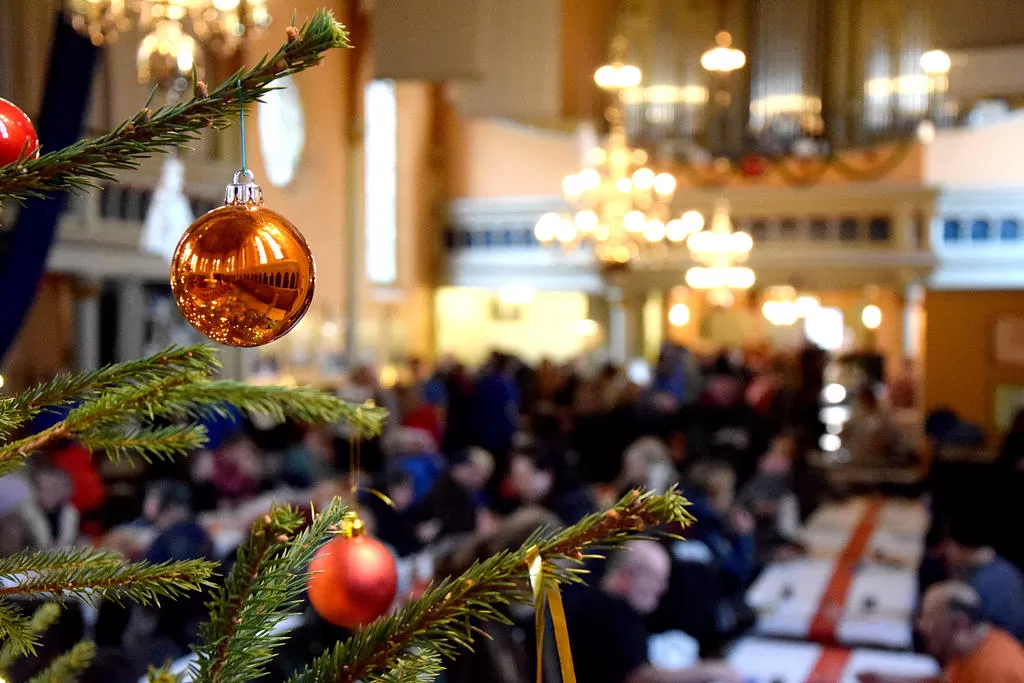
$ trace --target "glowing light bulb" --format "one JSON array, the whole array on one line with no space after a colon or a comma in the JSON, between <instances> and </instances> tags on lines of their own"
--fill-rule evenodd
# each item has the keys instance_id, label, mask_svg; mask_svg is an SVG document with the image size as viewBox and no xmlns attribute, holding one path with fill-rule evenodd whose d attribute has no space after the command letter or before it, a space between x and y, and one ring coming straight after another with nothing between
<instances>
[{"instance_id":1,"label":"glowing light bulb","mask_svg":"<svg viewBox=\"0 0 1024 683\"><path fill-rule=\"evenodd\" d=\"M665 236L666 228L664 223L657 219L652 219L646 223L643 233L645 238L646 239L651 242L657 242L662 240Z\"/></svg>"},{"instance_id":2,"label":"glowing light bulb","mask_svg":"<svg viewBox=\"0 0 1024 683\"><path fill-rule=\"evenodd\" d=\"M951 58L945 51L939 50L931 50L922 54L920 58L920 65L925 72L930 75L939 75L948 73L951 67Z\"/></svg>"},{"instance_id":3,"label":"glowing light bulb","mask_svg":"<svg viewBox=\"0 0 1024 683\"><path fill-rule=\"evenodd\" d=\"M687 233L696 233L701 231L705 224L705 220L703 214L695 210L688 210L682 214L680 219Z\"/></svg>"},{"instance_id":4,"label":"glowing light bulb","mask_svg":"<svg viewBox=\"0 0 1024 683\"><path fill-rule=\"evenodd\" d=\"M680 327L684 326L690 321L691 315L690 310L686 304L682 303L677 303L672 305L668 314L669 323L674 327Z\"/></svg>"},{"instance_id":5,"label":"glowing light bulb","mask_svg":"<svg viewBox=\"0 0 1024 683\"><path fill-rule=\"evenodd\" d=\"M753 244L753 239L748 233L740 231L732 234L730 238L730 247L733 252L737 254L745 254L751 251Z\"/></svg>"},{"instance_id":6,"label":"glowing light bulb","mask_svg":"<svg viewBox=\"0 0 1024 683\"><path fill-rule=\"evenodd\" d=\"M568 197L577 197L583 192L583 183L580 177L573 174L565 177L562 184L563 193Z\"/></svg>"},{"instance_id":7,"label":"glowing light bulb","mask_svg":"<svg viewBox=\"0 0 1024 683\"><path fill-rule=\"evenodd\" d=\"M675 177L668 173L660 173L654 179L653 186L656 193L663 196L671 195L675 191L677 184Z\"/></svg>"},{"instance_id":8,"label":"glowing light bulb","mask_svg":"<svg viewBox=\"0 0 1024 683\"><path fill-rule=\"evenodd\" d=\"M655 180L655 173L650 169L645 167L639 169L633 173L632 180L633 185L642 190L647 190L654 186Z\"/></svg>"},{"instance_id":9,"label":"glowing light bulb","mask_svg":"<svg viewBox=\"0 0 1024 683\"><path fill-rule=\"evenodd\" d=\"M561 220L555 232L555 237L563 244L572 242L576 239L577 230L573 221L569 220Z\"/></svg>"},{"instance_id":10,"label":"glowing light bulb","mask_svg":"<svg viewBox=\"0 0 1024 683\"><path fill-rule=\"evenodd\" d=\"M615 81L615 86L621 89L635 87L639 85L642 81L642 72L638 67L631 65L623 65L617 71Z\"/></svg>"},{"instance_id":11,"label":"glowing light bulb","mask_svg":"<svg viewBox=\"0 0 1024 683\"><path fill-rule=\"evenodd\" d=\"M645 215L636 209L627 213L623 218L623 224L627 231L634 233L637 233L643 231L646 223Z\"/></svg>"},{"instance_id":12,"label":"glowing light bulb","mask_svg":"<svg viewBox=\"0 0 1024 683\"><path fill-rule=\"evenodd\" d=\"M535 225L534 234L538 241L544 243L549 242L554 239L558 228L561 222L560 217L555 213L544 213Z\"/></svg>"},{"instance_id":13,"label":"glowing light bulb","mask_svg":"<svg viewBox=\"0 0 1024 683\"><path fill-rule=\"evenodd\" d=\"M861 314L861 320L865 327L869 329L876 329L881 325L882 319L882 312L878 306L872 304L864 307Z\"/></svg>"},{"instance_id":14,"label":"glowing light bulb","mask_svg":"<svg viewBox=\"0 0 1024 683\"><path fill-rule=\"evenodd\" d=\"M601 89L609 89L615 86L617 78L617 71L615 67L611 65L605 65L596 70L594 77L594 81Z\"/></svg>"},{"instance_id":15,"label":"glowing light bulb","mask_svg":"<svg viewBox=\"0 0 1024 683\"><path fill-rule=\"evenodd\" d=\"M577 176L584 191L591 191L597 189L600 185L601 178L599 173L594 169L588 168L581 171L578 176Z\"/></svg>"},{"instance_id":16,"label":"glowing light bulb","mask_svg":"<svg viewBox=\"0 0 1024 683\"><path fill-rule=\"evenodd\" d=\"M591 149L587 152L586 159L588 163L596 166L605 163L607 156L606 152L603 148L597 147Z\"/></svg>"},{"instance_id":17,"label":"glowing light bulb","mask_svg":"<svg viewBox=\"0 0 1024 683\"><path fill-rule=\"evenodd\" d=\"M575 225L581 232L588 233L593 231L597 226L599 222L598 214L591 210L582 210L575 215Z\"/></svg>"},{"instance_id":18,"label":"glowing light bulb","mask_svg":"<svg viewBox=\"0 0 1024 683\"><path fill-rule=\"evenodd\" d=\"M632 188L632 184L629 178L625 177L619 178L616 182L616 189L621 193L629 193Z\"/></svg>"},{"instance_id":19,"label":"glowing light bulb","mask_svg":"<svg viewBox=\"0 0 1024 683\"><path fill-rule=\"evenodd\" d=\"M666 236L669 241L678 243L684 241L688 235L685 224L681 219L672 219L666 225Z\"/></svg>"}]
</instances>

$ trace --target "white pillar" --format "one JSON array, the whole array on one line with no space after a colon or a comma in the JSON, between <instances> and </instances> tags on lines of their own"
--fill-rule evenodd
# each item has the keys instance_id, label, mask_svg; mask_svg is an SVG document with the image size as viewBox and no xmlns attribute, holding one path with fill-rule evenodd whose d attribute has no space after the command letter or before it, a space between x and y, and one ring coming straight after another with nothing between
<instances>
[{"instance_id":1,"label":"white pillar","mask_svg":"<svg viewBox=\"0 0 1024 683\"><path fill-rule=\"evenodd\" d=\"M144 288L141 280L133 279L128 279L121 282L119 289L118 306L118 333L116 347L116 357L118 361L134 360L141 357L143 348L144 328L146 316L146 305Z\"/></svg>"},{"instance_id":2,"label":"white pillar","mask_svg":"<svg viewBox=\"0 0 1024 683\"><path fill-rule=\"evenodd\" d=\"M86 280L79 283L79 291L75 301L74 309L76 344L76 361L77 369L81 371L95 370L100 364L100 292L101 282L93 280Z\"/></svg>"},{"instance_id":3,"label":"white pillar","mask_svg":"<svg viewBox=\"0 0 1024 683\"><path fill-rule=\"evenodd\" d=\"M623 292L621 287L609 287L607 291L609 310L608 343L610 360L614 363L623 365L629 360L628 337L629 332L627 314L625 307Z\"/></svg>"}]
</instances>

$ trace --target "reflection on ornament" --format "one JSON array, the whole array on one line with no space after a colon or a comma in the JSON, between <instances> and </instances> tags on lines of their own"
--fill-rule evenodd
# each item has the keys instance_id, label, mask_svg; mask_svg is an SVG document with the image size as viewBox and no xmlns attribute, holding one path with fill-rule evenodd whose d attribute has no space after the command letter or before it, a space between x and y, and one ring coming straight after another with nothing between
<instances>
[{"instance_id":1,"label":"reflection on ornament","mask_svg":"<svg viewBox=\"0 0 1024 683\"><path fill-rule=\"evenodd\" d=\"M187 230L178 244L171 262L171 286L181 313L198 330L215 342L232 346L249 347L263 345L283 336L303 317L312 300L315 282L315 266L309 247L302 235L288 220L263 206L261 188L252 183L251 173L236 172L234 182L226 188L226 204L201 216ZM249 178L245 184L239 182L242 177Z\"/></svg>"},{"instance_id":2,"label":"reflection on ornament","mask_svg":"<svg viewBox=\"0 0 1024 683\"><path fill-rule=\"evenodd\" d=\"M309 599L317 613L330 623L347 628L365 625L385 612L391 606L397 591L397 566L395 558L387 547L377 539L360 535L350 537L341 535L335 537L319 550L311 563L308 590Z\"/></svg>"}]
</instances>

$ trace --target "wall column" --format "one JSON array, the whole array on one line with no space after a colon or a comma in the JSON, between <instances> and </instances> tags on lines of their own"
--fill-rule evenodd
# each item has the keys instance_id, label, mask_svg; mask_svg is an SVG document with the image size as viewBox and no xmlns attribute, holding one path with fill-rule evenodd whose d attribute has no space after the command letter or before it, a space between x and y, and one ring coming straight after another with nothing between
<instances>
[{"instance_id":1,"label":"wall column","mask_svg":"<svg viewBox=\"0 0 1024 683\"><path fill-rule=\"evenodd\" d=\"M87 371L97 369L100 364L100 292L101 284L98 280L88 279L81 279L76 282L77 289L74 307L75 333L75 359L77 371Z\"/></svg>"},{"instance_id":2,"label":"wall column","mask_svg":"<svg viewBox=\"0 0 1024 683\"><path fill-rule=\"evenodd\" d=\"M144 328L146 313L145 293L142 281L138 279L126 279L120 283L118 302L118 335L116 343L116 357L118 361L125 361L137 359L142 355Z\"/></svg>"},{"instance_id":3,"label":"wall column","mask_svg":"<svg viewBox=\"0 0 1024 683\"><path fill-rule=\"evenodd\" d=\"M610 361L617 364L624 365L628 359L628 324L622 287L608 287L607 294L609 323L608 324L608 348Z\"/></svg>"}]
</instances>

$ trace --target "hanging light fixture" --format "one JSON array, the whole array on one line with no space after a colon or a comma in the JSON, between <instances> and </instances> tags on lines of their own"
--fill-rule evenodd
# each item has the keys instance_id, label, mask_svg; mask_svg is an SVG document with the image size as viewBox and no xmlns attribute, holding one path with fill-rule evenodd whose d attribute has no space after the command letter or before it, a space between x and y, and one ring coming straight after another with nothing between
<instances>
[{"instance_id":1,"label":"hanging light fixture","mask_svg":"<svg viewBox=\"0 0 1024 683\"><path fill-rule=\"evenodd\" d=\"M713 72L728 73L743 68L746 63L746 57L743 51L732 47L732 35L727 31L718 31L715 38L716 46L704 52L700 58L701 65L705 70Z\"/></svg>"},{"instance_id":2,"label":"hanging light fixture","mask_svg":"<svg viewBox=\"0 0 1024 683\"><path fill-rule=\"evenodd\" d=\"M648 166L648 155L644 150L632 149L628 144L622 109L622 95L625 90L637 87L643 81L640 69L624 61L625 43L621 37L613 41L613 51L618 56L594 73L595 84L614 94L614 103L606 112L610 133L604 146L591 149L586 155L587 166L577 173L566 176L562 184L563 195L572 208L572 214L548 213L540 217L533 232L540 243L557 245L569 249L590 243L601 262L623 265L643 252L659 245L682 245L688 236L703 227L703 216L691 210L678 217L671 216L671 206L677 183L675 176L666 172L658 173Z\"/></svg>"},{"instance_id":3,"label":"hanging light fixture","mask_svg":"<svg viewBox=\"0 0 1024 683\"><path fill-rule=\"evenodd\" d=\"M179 75L187 75L200 58L196 37L202 42L203 48L220 56L230 56L236 53L244 36L267 27L271 20L266 0L67 0L67 12L73 27L97 46L115 43L123 33L135 27L147 32L140 45L137 56L138 75L141 82L151 82L166 88L171 86Z\"/></svg>"},{"instance_id":4,"label":"hanging light fixture","mask_svg":"<svg viewBox=\"0 0 1024 683\"><path fill-rule=\"evenodd\" d=\"M763 316L772 324L778 326L790 326L814 313L820 306L820 300L815 296L807 294L799 294L795 288L788 285L771 287L765 290L763 303L761 308Z\"/></svg>"},{"instance_id":5,"label":"hanging light fixture","mask_svg":"<svg viewBox=\"0 0 1024 683\"><path fill-rule=\"evenodd\" d=\"M716 204L710 228L690 235L687 241L691 256L700 265L689 268L685 276L686 283L692 288L707 291L709 300L714 305L729 306L734 303L734 290L747 290L753 286L756 280L754 271L744 265L753 246L753 240L747 232L732 230L727 200L719 199Z\"/></svg>"}]
</instances>

